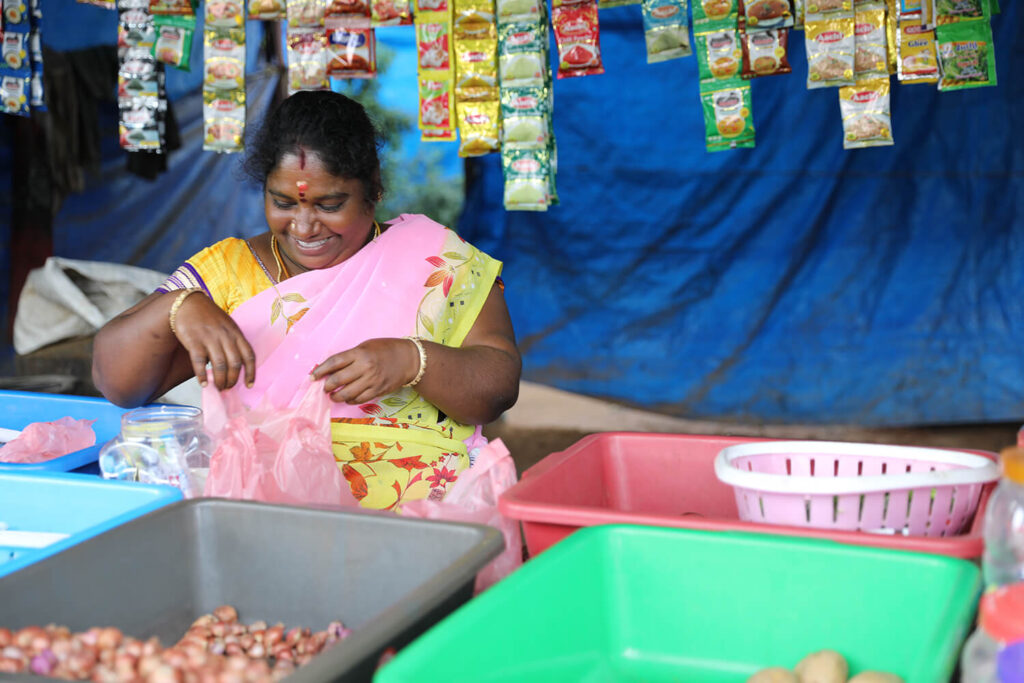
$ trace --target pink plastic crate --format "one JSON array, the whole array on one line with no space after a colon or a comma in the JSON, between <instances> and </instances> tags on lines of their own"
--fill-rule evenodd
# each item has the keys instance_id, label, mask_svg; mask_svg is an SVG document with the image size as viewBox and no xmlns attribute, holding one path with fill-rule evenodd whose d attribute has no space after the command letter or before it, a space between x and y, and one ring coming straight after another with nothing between
<instances>
[{"instance_id":1,"label":"pink plastic crate","mask_svg":"<svg viewBox=\"0 0 1024 683\"><path fill-rule=\"evenodd\" d=\"M714 459L723 448L738 444L760 442L766 439L720 436L609 432L589 435L563 451L553 453L523 473L522 479L499 499L499 508L504 515L521 521L529 554L535 555L581 527L601 524L624 523L725 531L741 531L833 539L843 543L902 549L965 558L979 558L983 550L982 521L993 484L985 485L976 515L965 533L948 537L892 536L861 532L787 526L741 521L733 487L719 481L714 472ZM995 454L986 451L966 450L995 460Z\"/></svg>"}]
</instances>

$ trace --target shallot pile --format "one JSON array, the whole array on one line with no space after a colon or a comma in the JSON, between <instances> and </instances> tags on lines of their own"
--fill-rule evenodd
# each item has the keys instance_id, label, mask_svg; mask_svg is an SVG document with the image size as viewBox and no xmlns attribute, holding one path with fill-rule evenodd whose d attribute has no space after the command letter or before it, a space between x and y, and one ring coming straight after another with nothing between
<instances>
[{"instance_id":1,"label":"shallot pile","mask_svg":"<svg viewBox=\"0 0 1024 683\"><path fill-rule=\"evenodd\" d=\"M72 680L90 680L96 683L260 683L280 680L351 632L338 621L331 622L326 630L313 632L308 628L286 628L281 624L269 626L261 620L247 625L239 622L235 607L224 605L197 619L174 646L165 649L156 638L143 641L125 635L115 627L95 627L76 634L62 626L30 626L14 631L0 627L0 673L30 673Z\"/></svg>"}]
</instances>

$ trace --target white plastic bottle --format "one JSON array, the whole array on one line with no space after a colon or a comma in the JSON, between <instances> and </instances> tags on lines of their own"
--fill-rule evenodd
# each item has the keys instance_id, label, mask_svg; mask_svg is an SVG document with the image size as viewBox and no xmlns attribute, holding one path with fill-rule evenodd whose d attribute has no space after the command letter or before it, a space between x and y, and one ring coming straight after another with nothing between
<instances>
[{"instance_id":1,"label":"white plastic bottle","mask_svg":"<svg viewBox=\"0 0 1024 683\"><path fill-rule=\"evenodd\" d=\"M979 606L978 627L967 640L961 656L961 683L1000 683L997 667L999 653L1009 644L1024 641L1024 581L997 588L983 595Z\"/></svg>"},{"instance_id":2,"label":"white plastic bottle","mask_svg":"<svg viewBox=\"0 0 1024 683\"><path fill-rule=\"evenodd\" d=\"M1001 454L1002 477L989 500L985 518L984 533L983 575L986 589L1024 580L1024 449L1018 447L1005 449Z\"/></svg>"}]
</instances>

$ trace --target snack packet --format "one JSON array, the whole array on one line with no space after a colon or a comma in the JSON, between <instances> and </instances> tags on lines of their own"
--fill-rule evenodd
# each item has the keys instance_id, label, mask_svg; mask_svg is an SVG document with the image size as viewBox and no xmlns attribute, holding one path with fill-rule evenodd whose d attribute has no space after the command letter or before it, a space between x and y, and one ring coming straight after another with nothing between
<instances>
[{"instance_id":1,"label":"snack packet","mask_svg":"<svg viewBox=\"0 0 1024 683\"><path fill-rule=\"evenodd\" d=\"M938 56L941 76L938 87L940 91L947 91L997 85L996 69L992 31L988 21L970 21L938 26L937 30Z\"/></svg>"},{"instance_id":2,"label":"snack packet","mask_svg":"<svg viewBox=\"0 0 1024 683\"><path fill-rule=\"evenodd\" d=\"M221 89L244 89L245 49L245 36L244 29L206 29L204 33L204 83L206 87Z\"/></svg>"},{"instance_id":3,"label":"snack packet","mask_svg":"<svg viewBox=\"0 0 1024 683\"><path fill-rule=\"evenodd\" d=\"M495 40L460 40L455 43L455 88L458 101L491 100L498 98L498 74Z\"/></svg>"},{"instance_id":4,"label":"snack packet","mask_svg":"<svg viewBox=\"0 0 1024 683\"><path fill-rule=\"evenodd\" d=\"M154 18L155 41L151 49L155 58L159 61L186 71L190 70L189 65L193 38L196 22L194 16L159 16Z\"/></svg>"},{"instance_id":5,"label":"snack packet","mask_svg":"<svg viewBox=\"0 0 1024 683\"><path fill-rule=\"evenodd\" d=\"M500 107L498 101L486 101L482 102L459 102L457 109L457 114L460 143L458 153L460 157L480 156L499 149L500 143Z\"/></svg>"},{"instance_id":6,"label":"snack packet","mask_svg":"<svg viewBox=\"0 0 1024 683\"><path fill-rule=\"evenodd\" d=\"M138 151L161 152L163 145L163 135L161 115L159 111L159 106L138 103L129 107L120 109L119 134L120 146L127 151Z\"/></svg>"},{"instance_id":7,"label":"snack packet","mask_svg":"<svg viewBox=\"0 0 1024 683\"><path fill-rule=\"evenodd\" d=\"M28 8L23 0L2 0L3 14L3 22L5 30L9 30L18 25L28 23Z\"/></svg>"},{"instance_id":8,"label":"snack packet","mask_svg":"<svg viewBox=\"0 0 1024 683\"><path fill-rule=\"evenodd\" d=\"M415 24L418 58L418 69L423 70L434 70L447 71L452 68L451 51L451 27L448 21L442 20Z\"/></svg>"},{"instance_id":9,"label":"snack packet","mask_svg":"<svg viewBox=\"0 0 1024 683\"><path fill-rule=\"evenodd\" d=\"M547 149L503 149L501 154L504 180L504 205L507 210L523 210L546 211L550 203L550 188L553 176L550 154Z\"/></svg>"},{"instance_id":10,"label":"snack packet","mask_svg":"<svg viewBox=\"0 0 1024 683\"><path fill-rule=\"evenodd\" d=\"M599 37L598 12L596 2L588 1L572 5L563 5L552 9L552 23L559 51L558 78L573 77L605 73L601 59Z\"/></svg>"},{"instance_id":11,"label":"snack packet","mask_svg":"<svg viewBox=\"0 0 1024 683\"><path fill-rule=\"evenodd\" d=\"M285 0L248 0L248 18L262 20L281 20L286 18Z\"/></svg>"},{"instance_id":12,"label":"snack packet","mask_svg":"<svg viewBox=\"0 0 1024 683\"><path fill-rule=\"evenodd\" d=\"M854 81L855 51L854 18L848 18L809 22L805 24L805 36L808 66L808 81L806 86L810 89L843 85L852 85Z\"/></svg>"},{"instance_id":13,"label":"snack packet","mask_svg":"<svg viewBox=\"0 0 1024 683\"><path fill-rule=\"evenodd\" d=\"M368 0L328 0L325 11L325 22L328 27L371 28L371 12ZM440 3L447 5L447 0L420 0L421 2Z\"/></svg>"},{"instance_id":14,"label":"snack packet","mask_svg":"<svg viewBox=\"0 0 1024 683\"><path fill-rule=\"evenodd\" d=\"M899 0L899 13L901 18L914 17L920 21L920 16L924 0Z\"/></svg>"},{"instance_id":15,"label":"snack packet","mask_svg":"<svg viewBox=\"0 0 1024 683\"><path fill-rule=\"evenodd\" d=\"M22 33L11 30L7 30L1 34L3 39L2 46L2 53L4 65L9 69L15 71L29 68L28 51L28 33Z\"/></svg>"},{"instance_id":16,"label":"snack packet","mask_svg":"<svg viewBox=\"0 0 1024 683\"><path fill-rule=\"evenodd\" d=\"M855 15L855 77L858 81L864 78L879 78L888 76L888 65L885 9L872 9L862 10L858 9Z\"/></svg>"},{"instance_id":17,"label":"snack packet","mask_svg":"<svg viewBox=\"0 0 1024 683\"><path fill-rule=\"evenodd\" d=\"M158 107L158 102L162 88L164 75L149 51L141 48L130 48L123 54L118 73L118 100L120 109L133 108L140 106Z\"/></svg>"},{"instance_id":18,"label":"snack packet","mask_svg":"<svg viewBox=\"0 0 1024 683\"><path fill-rule=\"evenodd\" d=\"M528 21L539 22L544 16L545 6L541 0L496 0L496 19L499 25L514 21Z\"/></svg>"},{"instance_id":19,"label":"snack packet","mask_svg":"<svg viewBox=\"0 0 1024 683\"><path fill-rule=\"evenodd\" d=\"M411 6L408 0L371 0L371 26L411 25L413 21Z\"/></svg>"},{"instance_id":20,"label":"snack packet","mask_svg":"<svg viewBox=\"0 0 1024 683\"><path fill-rule=\"evenodd\" d=\"M204 19L206 28L243 28L245 16L241 0L206 0Z\"/></svg>"},{"instance_id":21,"label":"snack packet","mask_svg":"<svg viewBox=\"0 0 1024 683\"><path fill-rule=\"evenodd\" d=\"M737 29L738 9L736 0L694 0L692 6L694 34L732 30Z\"/></svg>"},{"instance_id":22,"label":"snack packet","mask_svg":"<svg viewBox=\"0 0 1024 683\"><path fill-rule=\"evenodd\" d=\"M805 24L812 22L818 22L830 19L852 18L853 14L853 4L852 0L806 0L805 5Z\"/></svg>"},{"instance_id":23,"label":"snack packet","mask_svg":"<svg viewBox=\"0 0 1024 683\"><path fill-rule=\"evenodd\" d=\"M501 27L498 42L500 83L502 87L543 86L547 71L546 26L534 22L512 22Z\"/></svg>"},{"instance_id":24,"label":"snack packet","mask_svg":"<svg viewBox=\"0 0 1024 683\"><path fill-rule=\"evenodd\" d=\"M451 131L456 127L452 115L453 109L453 92L451 82L446 80L419 79L419 128L425 132L429 129Z\"/></svg>"},{"instance_id":25,"label":"snack packet","mask_svg":"<svg viewBox=\"0 0 1024 683\"><path fill-rule=\"evenodd\" d=\"M774 75L791 73L792 69L789 63L787 55L787 49L789 30L784 28L758 31L742 34L741 38L743 50L743 64L741 76L745 79Z\"/></svg>"},{"instance_id":26,"label":"snack packet","mask_svg":"<svg viewBox=\"0 0 1024 683\"><path fill-rule=\"evenodd\" d=\"M325 90L329 88L326 70L327 66L326 32L318 29L289 29L287 34L288 54L289 94L302 90Z\"/></svg>"},{"instance_id":27,"label":"snack packet","mask_svg":"<svg viewBox=\"0 0 1024 683\"><path fill-rule=\"evenodd\" d=\"M244 90L220 90L205 88L203 92L204 108L204 133L203 150L225 153L242 152L246 118Z\"/></svg>"},{"instance_id":28,"label":"snack packet","mask_svg":"<svg viewBox=\"0 0 1024 683\"><path fill-rule=\"evenodd\" d=\"M774 28L787 28L794 26L794 9L791 4L790 0L744 0L744 18L746 31L750 32ZM823 0L812 0L820 3Z\"/></svg>"},{"instance_id":29,"label":"snack packet","mask_svg":"<svg viewBox=\"0 0 1024 683\"><path fill-rule=\"evenodd\" d=\"M31 86L30 81L32 76L4 75L0 79L0 109L4 113L23 116L30 116L29 98Z\"/></svg>"},{"instance_id":30,"label":"snack packet","mask_svg":"<svg viewBox=\"0 0 1024 683\"><path fill-rule=\"evenodd\" d=\"M501 93L502 148L535 149L546 148L550 140L550 119L552 107L550 89L543 87L531 88L502 88Z\"/></svg>"},{"instance_id":31,"label":"snack packet","mask_svg":"<svg viewBox=\"0 0 1024 683\"><path fill-rule=\"evenodd\" d=\"M938 65L934 30L926 30L912 17L906 19L900 18L897 48L897 69L898 77L901 82L922 83L936 83L938 79Z\"/></svg>"},{"instance_id":32,"label":"snack packet","mask_svg":"<svg viewBox=\"0 0 1024 683\"><path fill-rule=\"evenodd\" d=\"M687 0L643 0L641 4L645 33L645 40L647 51L647 63L654 63L687 56L692 54L687 17Z\"/></svg>"},{"instance_id":33,"label":"snack packet","mask_svg":"<svg viewBox=\"0 0 1024 683\"><path fill-rule=\"evenodd\" d=\"M327 18L327 76L338 78L372 78L376 76L376 45L375 30L371 28L355 28L333 25L333 18Z\"/></svg>"},{"instance_id":34,"label":"snack packet","mask_svg":"<svg viewBox=\"0 0 1024 683\"><path fill-rule=\"evenodd\" d=\"M307 28L318 29L324 27L326 5L324 0L286 0L286 16L289 28Z\"/></svg>"},{"instance_id":35,"label":"snack packet","mask_svg":"<svg viewBox=\"0 0 1024 683\"><path fill-rule=\"evenodd\" d=\"M737 30L727 30L713 33L699 34L695 37L700 87L702 91L719 90L728 84L739 85L739 79L742 62L742 49Z\"/></svg>"},{"instance_id":36,"label":"snack packet","mask_svg":"<svg viewBox=\"0 0 1024 683\"><path fill-rule=\"evenodd\" d=\"M890 106L890 85L888 77L858 81L854 86L847 86L839 88L839 99L844 134L843 149L850 149L894 144L892 132Z\"/></svg>"},{"instance_id":37,"label":"snack packet","mask_svg":"<svg viewBox=\"0 0 1024 683\"><path fill-rule=\"evenodd\" d=\"M153 18L146 10L135 8L120 11L118 35L118 45L119 57L123 57L129 48L136 48L151 51L156 41L156 30Z\"/></svg>"},{"instance_id":38,"label":"snack packet","mask_svg":"<svg viewBox=\"0 0 1024 683\"><path fill-rule=\"evenodd\" d=\"M711 152L737 148L753 148L755 141L751 107L750 86L746 84L732 88L702 93L701 97L705 123L705 137L707 151Z\"/></svg>"}]
</instances>

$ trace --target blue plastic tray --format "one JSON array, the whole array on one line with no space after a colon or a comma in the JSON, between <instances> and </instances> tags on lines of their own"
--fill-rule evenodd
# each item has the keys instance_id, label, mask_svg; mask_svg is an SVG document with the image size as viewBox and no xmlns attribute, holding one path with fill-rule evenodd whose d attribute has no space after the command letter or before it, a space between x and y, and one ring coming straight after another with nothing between
<instances>
[{"instance_id":1,"label":"blue plastic tray","mask_svg":"<svg viewBox=\"0 0 1024 683\"><path fill-rule=\"evenodd\" d=\"M67 472L87 467L94 473L98 473L97 463L100 448L119 433L121 417L127 410L100 398L18 391L0 391L0 428L20 430L34 422L54 421L62 417L96 420L93 426L96 436L96 445L45 462L25 464L0 463L0 472L38 472L42 471Z\"/></svg>"},{"instance_id":2,"label":"blue plastic tray","mask_svg":"<svg viewBox=\"0 0 1024 683\"><path fill-rule=\"evenodd\" d=\"M41 548L26 549L0 545L0 576L4 576L118 525L183 498L181 490L168 486L102 480L90 475L40 472L36 473L18 473L0 472L0 525L7 525L5 530L67 534L68 537Z\"/></svg>"}]
</instances>

